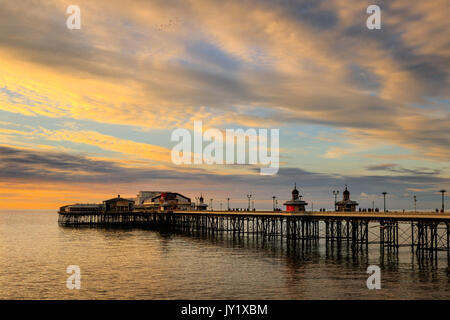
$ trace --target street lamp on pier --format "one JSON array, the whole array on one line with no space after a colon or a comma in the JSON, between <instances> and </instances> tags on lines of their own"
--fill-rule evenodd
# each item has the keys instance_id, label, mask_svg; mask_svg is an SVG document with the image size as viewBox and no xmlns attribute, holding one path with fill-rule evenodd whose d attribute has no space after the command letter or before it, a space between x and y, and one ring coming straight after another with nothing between
<instances>
[{"instance_id":1,"label":"street lamp on pier","mask_svg":"<svg viewBox=\"0 0 450 320\"><path fill-rule=\"evenodd\" d=\"M339 190L333 190L333 194L335 198L334 205L335 207L335 211L337 211L336 205L337 201L337 197L339 193Z\"/></svg>"},{"instance_id":2,"label":"street lamp on pier","mask_svg":"<svg viewBox=\"0 0 450 320\"><path fill-rule=\"evenodd\" d=\"M227 210L230 211L230 199L228 196L227 201Z\"/></svg>"},{"instance_id":3,"label":"street lamp on pier","mask_svg":"<svg viewBox=\"0 0 450 320\"><path fill-rule=\"evenodd\" d=\"M213 211L213 198L211 198L210 201L210 210Z\"/></svg>"},{"instance_id":4,"label":"street lamp on pier","mask_svg":"<svg viewBox=\"0 0 450 320\"><path fill-rule=\"evenodd\" d=\"M275 202L276 196L272 196L273 202L273 211L275 211L276 207L275 206Z\"/></svg>"},{"instance_id":5,"label":"street lamp on pier","mask_svg":"<svg viewBox=\"0 0 450 320\"><path fill-rule=\"evenodd\" d=\"M417 212L416 207L417 198L416 195L413 196L414 200L414 212L416 213Z\"/></svg>"},{"instance_id":6,"label":"street lamp on pier","mask_svg":"<svg viewBox=\"0 0 450 320\"><path fill-rule=\"evenodd\" d=\"M248 211L250 211L250 203L252 196L251 194L247 194L248 202Z\"/></svg>"},{"instance_id":7,"label":"street lamp on pier","mask_svg":"<svg viewBox=\"0 0 450 320\"><path fill-rule=\"evenodd\" d=\"M384 198L384 212L386 212L386 196L387 192L383 192L382 194Z\"/></svg>"},{"instance_id":8,"label":"street lamp on pier","mask_svg":"<svg viewBox=\"0 0 450 320\"><path fill-rule=\"evenodd\" d=\"M444 195L446 191L447 190L445 190L443 189L439 191L442 193L442 207L441 212L443 213L445 209L444 206L444 201L445 203L444 199Z\"/></svg>"}]
</instances>

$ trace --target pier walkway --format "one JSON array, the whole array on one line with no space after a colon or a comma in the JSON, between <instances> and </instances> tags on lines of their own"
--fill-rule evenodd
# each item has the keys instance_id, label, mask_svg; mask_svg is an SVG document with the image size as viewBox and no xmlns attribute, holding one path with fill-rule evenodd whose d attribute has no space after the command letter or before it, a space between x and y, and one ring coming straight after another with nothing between
<instances>
[{"instance_id":1,"label":"pier walkway","mask_svg":"<svg viewBox=\"0 0 450 320\"><path fill-rule=\"evenodd\" d=\"M212 215L239 216L258 216L281 217L312 217L324 219L329 218L335 218L339 219L346 218L356 218L367 219L375 221L390 219L401 221L428 220L445 221L450 222L450 212L441 213L431 212L400 212L396 211L392 212L338 212L334 211L324 212L320 212L316 211L312 212L303 212L291 213L283 211L206 211L173 211L177 214L189 214ZM134 212L145 212L145 210L139 210L139 209Z\"/></svg>"}]
</instances>

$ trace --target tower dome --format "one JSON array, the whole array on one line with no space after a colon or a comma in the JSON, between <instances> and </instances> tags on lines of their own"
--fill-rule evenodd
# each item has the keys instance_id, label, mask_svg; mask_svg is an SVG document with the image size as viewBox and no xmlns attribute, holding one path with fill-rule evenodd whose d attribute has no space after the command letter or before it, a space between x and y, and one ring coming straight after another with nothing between
<instances>
[{"instance_id":1,"label":"tower dome","mask_svg":"<svg viewBox=\"0 0 450 320\"><path fill-rule=\"evenodd\" d=\"M343 193L343 200L349 200L350 198L350 193L347 188L347 184L345 187L345 189Z\"/></svg>"},{"instance_id":2,"label":"tower dome","mask_svg":"<svg viewBox=\"0 0 450 320\"><path fill-rule=\"evenodd\" d=\"M347 187L347 185L345 185L345 189L343 193L343 200L336 202L336 211L351 212L357 211L356 210L356 206L360 205L355 201L350 200L350 193Z\"/></svg>"},{"instance_id":3,"label":"tower dome","mask_svg":"<svg viewBox=\"0 0 450 320\"><path fill-rule=\"evenodd\" d=\"M202 203L204 202L204 199L202 195L201 196L199 199L201 204Z\"/></svg>"},{"instance_id":4,"label":"tower dome","mask_svg":"<svg viewBox=\"0 0 450 320\"><path fill-rule=\"evenodd\" d=\"M305 207L307 204L305 201L301 200L302 197L294 184L294 188L292 191L292 200L287 201L283 204L286 206L286 211L289 212L305 212Z\"/></svg>"}]
</instances>

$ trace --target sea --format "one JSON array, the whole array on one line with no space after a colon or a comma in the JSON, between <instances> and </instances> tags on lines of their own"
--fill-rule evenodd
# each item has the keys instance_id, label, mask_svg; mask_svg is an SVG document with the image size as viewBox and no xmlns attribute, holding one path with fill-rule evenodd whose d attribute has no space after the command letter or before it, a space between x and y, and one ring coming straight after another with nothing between
<instances>
[{"instance_id":1,"label":"sea","mask_svg":"<svg viewBox=\"0 0 450 320\"><path fill-rule=\"evenodd\" d=\"M227 233L212 235L178 233L131 228L65 227L58 225L58 214L52 211L0 211L0 299L272 299L450 299L450 278L447 252L439 252L437 259L420 259L411 252L411 247L402 247L397 251L381 252L377 244L355 249L346 245L326 245L324 241L314 244L288 243L283 238L266 239L254 236L237 237ZM380 267L380 289L369 289L367 285L369 265ZM72 271L68 266L77 266L80 272L79 289L68 284L74 283Z\"/></svg>"}]
</instances>

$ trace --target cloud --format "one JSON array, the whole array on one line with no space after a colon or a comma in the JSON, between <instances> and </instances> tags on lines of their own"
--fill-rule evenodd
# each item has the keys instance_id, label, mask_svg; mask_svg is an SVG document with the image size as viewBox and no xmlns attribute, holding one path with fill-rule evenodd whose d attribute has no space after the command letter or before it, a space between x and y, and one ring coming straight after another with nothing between
<instances>
[{"instance_id":1,"label":"cloud","mask_svg":"<svg viewBox=\"0 0 450 320\"><path fill-rule=\"evenodd\" d=\"M332 147L327 150L327 151L323 156L324 158L335 159L339 159L348 154L351 152L348 148Z\"/></svg>"},{"instance_id":2,"label":"cloud","mask_svg":"<svg viewBox=\"0 0 450 320\"><path fill-rule=\"evenodd\" d=\"M6 88L3 95L4 108L25 114L39 114L55 117L65 116L104 122L163 128L187 125L191 119L207 117L212 123L247 122L253 117L234 110L235 106L256 106L273 111L252 121L262 123L312 123L342 128L354 136L365 135L371 139L412 149L427 158L449 160L446 146L450 139L449 112L430 102L430 98L443 101L448 98L448 75L449 49L445 34L449 23L441 8L446 5L445 1L414 5L402 0L383 4L383 28L378 33L365 29L365 5L344 1L230 1L226 3L192 0L167 3L157 1L125 6L119 1L108 1L107 5L85 1L79 1L83 14L83 28L78 32L68 31L64 25L66 1L50 1L44 6L31 5L29 1L3 4L0 20L0 53L9 63L4 66ZM21 83L10 74L24 73L26 67L29 78ZM431 110L424 111L413 107L412 103L428 105Z\"/></svg>"},{"instance_id":3,"label":"cloud","mask_svg":"<svg viewBox=\"0 0 450 320\"><path fill-rule=\"evenodd\" d=\"M135 162L104 160L95 159L82 155L75 155L62 152L13 148L4 146L0 146L0 177L3 181L14 182L37 182L76 183L89 183L93 184L110 183L139 183L143 181L156 180L174 180L205 179L213 175L201 169L192 169L188 172L184 170L173 170L161 169L161 167L148 165L135 167L129 165Z\"/></svg>"},{"instance_id":4,"label":"cloud","mask_svg":"<svg viewBox=\"0 0 450 320\"><path fill-rule=\"evenodd\" d=\"M79 130L75 131L69 130L52 131L43 129L43 131L40 135L51 141L69 141L74 143L85 144L98 147L105 150L120 153L136 159L143 159L153 162L171 163L171 158L170 154L171 150L160 146L136 142L98 133L94 131L87 131Z\"/></svg>"},{"instance_id":5,"label":"cloud","mask_svg":"<svg viewBox=\"0 0 450 320\"><path fill-rule=\"evenodd\" d=\"M396 164L377 164L379 165L375 165L367 166L366 169L370 171L386 171L396 173L407 174L418 175L416 176L424 175L431 176L436 175L440 175L443 171L438 169L420 168L412 169L408 169Z\"/></svg>"},{"instance_id":6,"label":"cloud","mask_svg":"<svg viewBox=\"0 0 450 320\"><path fill-rule=\"evenodd\" d=\"M350 190L354 191L353 198L364 203L385 191L397 199L398 206L406 203L401 203L404 191L421 190L432 200L436 191L443 187L450 187L450 180L434 174L430 175L408 172L394 176L388 175L345 176L319 173L288 167L280 168L277 176L260 176L258 167L250 170L255 173L228 174L209 172L200 168L180 169L169 169L156 166L135 166L127 162L91 158L84 155L77 155L51 150L37 150L0 146L0 178L3 182L0 192L20 194L20 196L6 199L4 205L18 208L29 202L31 207L37 203L50 207L64 200L72 202L88 201L100 201L106 196L119 192L123 194L133 194L140 190L149 189L162 189L173 190L193 196L201 192L208 194L216 199L224 199L229 196L236 200L249 193L255 194L255 199L270 199L275 194L281 201L289 199L292 186L295 182L307 201L326 204L331 200L331 190L342 189L344 184L348 184Z\"/></svg>"},{"instance_id":7,"label":"cloud","mask_svg":"<svg viewBox=\"0 0 450 320\"><path fill-rule=\"evenodd\" d=\"M157 181L166 179L180 181L208 181L216 183L229 184L241 183L246 185L259 184L264 188L288 186L297 181L297 184L309 188L327 188L347 184L357 189L367 188L372 189L384 185L393 189L399 186L410 187L442 183L447 185L449 180L433 174L426 175L422 172L415 172L411 170L403 170L404 175L394 176L340 176L310 172L296 168L281 168L278 175L271 177L260 176L259 174L215 174L199 168L193 168L186 170L164 169L155 166L139 167L131 167L125 162L94 159L86 156L69 154L64 152L13 148L0 145L0 178L9 181L54 181L95 183L116 182L121 182L135 183L147 180ZM259 172L259 168L251 168L255 173Z\"/></svg>"},{"instance_id":8,"label":"cloud","mask_svg":"<svg viewBox=\"0 0 450 320\"><path fill-rule=\"evenodd\" d=\"M392 170L392 169L397 167L399 165L389 163L387 164L382 164L367 166L366 169L372 171L381 171Z\"/></svg>"}]
</instances>

